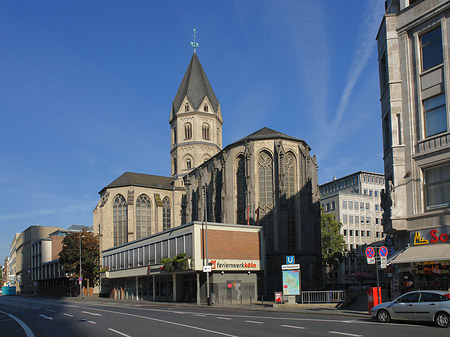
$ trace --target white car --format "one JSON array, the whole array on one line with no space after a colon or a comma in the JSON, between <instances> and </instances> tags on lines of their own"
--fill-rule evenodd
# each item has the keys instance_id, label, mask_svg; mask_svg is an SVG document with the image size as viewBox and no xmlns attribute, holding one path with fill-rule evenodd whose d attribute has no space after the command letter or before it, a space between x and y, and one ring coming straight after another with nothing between
<instances>
[{"instance_id":1,"label":"white car","mask_svg":"<svg viewBox=\"0 0 450 337\"><path fill-rule=\"evenodd\" d=\"M379 322L386 323L392 320L425 321L435 322L437 326L444 328L449 327L450 317L450 292L438 290L433 291L429 290L422 290L409 292L397 298L391 302L386 302L375 306L370 310L372 318L377 318Z\"/></svg>"}]
</instances>

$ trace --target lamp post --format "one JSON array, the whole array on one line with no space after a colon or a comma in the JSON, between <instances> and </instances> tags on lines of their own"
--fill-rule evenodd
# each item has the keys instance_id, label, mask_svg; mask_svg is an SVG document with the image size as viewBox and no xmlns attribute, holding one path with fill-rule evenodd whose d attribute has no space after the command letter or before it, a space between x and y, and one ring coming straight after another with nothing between
<instances>
[{"instance_id":1,"label":"lamp post","mask_svg":"<svg viewBox=\"0 0 450 337\"><path fill-rule=\"evenodd\" d=\"M81 257L82 249L81 244L82 232L80 231L79 249L79 254L80 258L79 265L79 277L80 295L80 300L82 297L82 274Z\"/></svg>"}]
</instances>

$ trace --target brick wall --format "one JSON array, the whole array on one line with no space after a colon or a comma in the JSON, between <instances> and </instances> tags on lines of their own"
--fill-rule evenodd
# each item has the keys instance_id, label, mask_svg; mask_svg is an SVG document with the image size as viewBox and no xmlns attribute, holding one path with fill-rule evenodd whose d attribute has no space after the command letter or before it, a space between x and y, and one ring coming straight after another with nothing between
<instances>
[{"instance_id":1,"label":"brick wall","mask_svg":"<svg viewBox=\"0 0 450 337\"><path fill-rule=\"evenodd\" d=\"M61 252L62 248L62 240L65 238L62 236L52 236L52 260L60 259L59 258L59 253Z\"/></svg>"},{"instance_id":2,"label":"brick wall","mask_svg":"<svg viewBox=\"0 0 450 337\"><path fill-rule=\"evenodd\" d=\"M259 234L246 232L234 231L212 230L208 229L208 258L221 259L237 259L260 260L260 247ZM205 251L202 252L202 257L204 257ZM204 230L202 230L202 237L204 233ZM202 241L203 243L203 236Z\"/></svg>"}]
</instances>

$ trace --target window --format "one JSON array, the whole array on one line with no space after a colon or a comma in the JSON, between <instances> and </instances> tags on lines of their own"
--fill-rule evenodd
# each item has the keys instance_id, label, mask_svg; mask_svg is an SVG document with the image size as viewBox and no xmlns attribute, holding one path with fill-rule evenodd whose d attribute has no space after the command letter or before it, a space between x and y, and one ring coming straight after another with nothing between
<instances>
[{"instance_id":1,"label":"window","mask_svg":"<svg viewBox=\"0 0 450 337\"><path fill-rule=\"evenodd\" d=\"M367 237L370 237L371 236L371 232L369 231L367 231Z\"/></svg>"},{"instance_id":2,"label":"window","mask_svg":"<svg viewBox=\"0 0 450 337\"><path fill-rule=\"evenodd\" d=\"M346 211L347 207L347 201L343 201L343 209L345 209Z\"/></svg>"},{"instance_id":3,"label":"window","mask_svg":"<svg viewBox=\"0 0 450 337\"><path fill-rule=\"evenodd\" d=\"M273 160L271 154L267 151L262 151L259 155L258 161L259 185L259 199L260 203L259 214L260 221L262 226L268 230L266 236L268 239L268 250L273 252L274 246L274 236L272 216L273 200ZM327 203L327 210L329 210L329 203Z\"/></svg>"},{"instance_id":4,"label":"window","mask_svg":"<svg viewBox=\"0 0 450 337\"><path fill-rule=\"evenodd\" d=\"M353 208L353 202L352 201L348 201L348 206L349 210L352 210Z\"/></svg>"},{"instance_id":5,"label":"window","mask_svg":"<svg viewBox=\"0 0 450 337\"><path fill-rule=\"evenodd\" d=\"M185 140L188 140L192 138L192 127L191 123L187 123L184 125L185 131Z\"/></svg>"},{"instance_id":6,"label":"window","mask_svg":"<svg viewBox=\"0 0 450 337\"><path fill-rule=\"evenodd\" d=\"M330 203L327 203L326 206L326 211L330 211Z\"/></svg>"},{"instance_id":7,"label":"window","mask_svg":"<svg viewBox=\"0 0 450 337\"><path fill-rule=\"evenodd\" d=\"M120 194L115 197L113 204L113 222L114 242L114 246L118 246L127 242L128 242L128 224L127 205L124 197Z\"/></svg>"},{"instance_id":8,"label":"window","mask_svg":"<svg viewBox=\"0 0 450 337\"><path fill-rule=\"evenodd\" d=\"M419 293L408 293L398 299L397 302L402 303L409 303L418 302Z\"/></svg>"},{"instance_id":9,"label":"window","mask_svg":"<svg viewBox=\"0 0 450 337\"><path fill-rule=\"evenodd\" d=\"M205 140L209 140L210 138L210 128L209 124L205 123L202 126L202 138Z\"/></svg>"},{"instance_id":10,"label":"window","mask_svg":"<svg viewBox=\"0 0 450 337\"><path fill-rule=\"evenodd\" d=\"M370 204L368 203L366 203L366 210L370 210Z\"/></svg>"},{"instance_id":11,"label":"window","mask_svg":"<svg viewBox=\"0 0 450 337\"><path fill-rule=\"evenodd\" d=\"M177 129L176 125L173 129L173 143L176 144L177 142Z\"/></svg>"},{"instance_id":12,"label":"window","mask_svg":"<svg viewBox=\"0 0 450 337\"><path fill-rule=\"evenodd\" d=\"M436 293L428 293L422 292L424 293L420 293L420 302L437 302L449 300L449 298L446 298L446 297Z\"/></svg>"},{"instance_id":13,"label":"window","mask_svg":"<svg viewBox=\"0 0 450 337\"><path fill-rule=\"evenodd\" d=\"M359 216L355 216L355 224L358 224L359 222Z\"/></svg>"},{"instance_id":14,"label":"window","mask_svg":"<svg viewBox=\"0 0 450 337\"><path fill-rule=\"evenodd\" d=\"M375 197L378 198L378 190L375 190Z\"/></svg>"},{"instance_id":15,"label":"window","mask_svg":"<svg viewBox=\"0 0 450 337\"><path fill-rule=\"evenodd\" d=\"M185 105L185 112L189 111L190 106L189 105L187 102Z\"/></svg>"},{"instance_id":16,"label":"window","mask_svg":"<svg viewBox=\"0 0 450 337\"><path fill-rule=\"evenodd\" d=\"M151 202L148 196L143 194L138 197L136 204L136 239L138 239L149 236L151 233Z\"/></svg>"},{"instance_id":17,"label":"window","mask_svg":"<svg viewBox=\"0 0 450 337\"><path fill-rule=\"evenodd\" d=\"M353 236L353 230L350 230L350 236Z\"/></svg>"},{"instance_id":18,"label":"window","mask_svg":"<svg viewBox=\"0 0 450 337\"><path fill-rule=\"evenodd\" d=\"M285 166L285 181L287 205L288 245L288 250L294 250L296 247L296 209L295 196L297 191L296 186L296 158L292 153L288 152L286 155Z\"/></svg>"},{"instance_id":19,"label":"window","mask_svg":"<svg viewBox=\"0 0 450 337\"><path fill-rule=\"evenodd\" d=\"M363 211L364 209L364 203L362 202L360 202L360 210Z\"/></svg>"},{"instance_id":20,"label":"window","mask_svg":"<svg viewBox=\"0 0 450 337\"><path fill-rule=\"evenodd\" d=\"M361 216L361 218L360 216L361 224L364 224L364 216Z\"/></svg>"},{"instance_id":21,"label":"window","mask_svg":"<svg viewBox=\"0 0 450 337\"><path fill-rule=\"evenodd\" d=\"M358 202L355 201L354 204L354 209L357 210L358 208Z\"/></svg>"},{"instance_id":22,"label":"window","mask_svg":"<svg viewBox=\"0 0 450 337\"><path fill-rule=\"evenodd\" d=\"M391 132L390 115L391 114L387 113L383 120L383 144L384 152L386 153L391 147L392 143L391 136Z\"/></svg>"},{"instance_id":23,"label":"window","mask_svg":"<svg viewBox=\"0 0 450 337\"><path fill-rule=\"evenodd\" d=\"M366 217L366 224L370 224L370 217Z\"/></svg>"},{"instance_id":24,"label":"window","mask_svg":"<svg viewBox=\"0 0 450 337\"><path fill-rule=\"evenodd\" d=\"M187 159L186 162L186 169L188 169L188 170L192 168L192 164L191 159Z\"/></svg>"},{"instance_id":25,"label":"window","mask_svg":"<svg viewBox=\"0 0 450 337\"><path fill-rule=\"evenodd\" d=\"M368 190L366 189L364 189L364 193L362 194L367 195L368 194Z\"/></svg>"},{"instance_id":26,"label":"window","mask_svg":"<svg viewBox=\"0 0 450 337\"><path fill-rule=\"evenodd\" d=\"M336 202L334 201L332 201L332 210L335 210L336 208Z\"/></svg>"},{"instance_id":27,"label":"window","mask_svg":"<svg viewBox=\"0 0 450 337\"><path fill-rule=\"evenodd\" d=\"M353 215L350 215L349 218L349 223L352 224L353 224Z\"/></svg>"},{"instance_id":28,"label":"window","mask_svg":"<svg viewBox=\"0 0 450 337\"><path fill-rule=\"evenodd\" d=\"M348 219L346 214L344 214L343 217L343 223L346 224L348 223Z\"/></svg>"},{"instance_id":29,"label":"window","mask_svg":"<svg viewBox=\"0 0 450 337\"><path fill-rule=\"evenodd\" d=\"M379 211L379 205L377 204L375 204L375 211Z\"/></svg>"},{"instance_id":30,"label":"window","mask_svg":"<svg viewBox=\"0 0 450 337\"><path fill-rule=\"evenodd\" d=\"M170 199L167 197L165 197L162 202L163 206L163 231L167 230L171 228L171 210Z\"/></svg>"},{"instance_id":31,"label":"window","mask_svg":"<svg viewBox=\"0 0 450 337\"><path fill-rule=\"evenodd\" d=\"M422 71L424 71L442 63L443 61L443 51L442 44L441 27L438 27L424 34L420 38L421 47L422 55Z\"/></svg>"},{"instance_id":32,"label":"window","mask_svg":"<svg viewBox=\"0 0 450 337\"><path fill-rule=\"evenodd\" d=\"M204 111L207 112L208 112L208 106L205 102L204 107Z\"/></svg>"},{"instance_id":33,"label":"window","mask_svg":"<svg viewBox=\"0 0 450 337\"><path fill-rule=\"evenodd\" d=\"M355 230L355 236L358 237L359 235L359 231L357 230Z\"/></svg>"},{"instance_id":34,"label":"window","mask_svg":"<svg viewBox=\"0 0 450 337\"><path fill-rule=\"evenodd\" d=\"M445 98L445 94L441 94L428 99L423 101L424 107L425 131L425 136L427 137L441 133L447 131L447 122L446 113Z\"/></svg>"},{"instance_id":35,"label":"window","mask_svg":"<svg viewBox=\"0 0 450 337\"><path fill-rule=\"evenodd\" d=\"M380 232L376 232L376 238L379 238L380 236Z\"/></svg>"},{"instance_id":36,"label":"window","mask_svg":"<svg viewBox=\"0 0 450 337\"><path fill-rule=\"evenodd\" d=\"M347 229L344 229L343 231L343 235L346 236L347 236L348 232L347 233Z\"/></svg>"},{"instance_id":37,"label":"window","mask_svg":"<svg viewBox=\"0 0 450 337\"><path fill-rule=\"evenodd\" d=\"M438 166L424 169L424 185L426 204L426 210L430 210L443 207L448 207L450 200L450 164L446 164Z\"/></svg>"},{"instance_id":38,"label":"window","mask_svg":"<svg viewBox=\"0 0 450 337\"><path fill-rule=\"evenodd\" d=\"M364 231L362 229L361 233L361 237L364 237Z\"/></svg>"},{"instance_id":39,"label":"window","mask_svg":"<svg viewBox=\"0 0 450 337\"><path fill-rule=\"evenodd\" d=\"M369 196L372 196L373 194L373 190L369 190ZM372 178L373 180L373 177Z\"/></svg>"},{"instance_id":40,"label":"window","mask_svg":"<svg viewBox=\"0 0 450 337\"><path fill-rule=\"evenodd\" d=\"M379 222L379 218L376 218L376 223L378 226Z\"/></svg>"},{"instance_id":41,"label":"window","mask_svg":"<svg viewBox=\"0 0 450 337\"><path fill-rule=\"evenodd\" d=\"M243 155L239 155L237 159L236 183L237 187L237 224L246 224L245 213L246 215L246 192L245 169L245 161Z\"/></svg>"}]
</instances>

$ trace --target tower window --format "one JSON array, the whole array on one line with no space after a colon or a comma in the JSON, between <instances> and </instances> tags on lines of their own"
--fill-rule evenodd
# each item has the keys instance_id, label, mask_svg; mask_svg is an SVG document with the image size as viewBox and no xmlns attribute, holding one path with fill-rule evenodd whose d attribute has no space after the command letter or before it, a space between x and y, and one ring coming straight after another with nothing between
<instances>
[{"instance_id":1,"label":"tower window","mask_svg":"<svg viewBox=\"0 0 450 337\"><path fill-rule=\"evenodd\" d=\"M185 126L185 140L188 140L192 138L192 125L190 123L186 123Z\"/></svg>"},{"instance_id":2,"label":"tower window","mask_svg":"<svg viewBox=\"0 0 450 337\"><path fill-rule=\"evenodd\" d=\"M189 104L187 102L185 105L185 112L188 112L190 107L189 108Z\"/></svg>"},{"instance_id":3,"label":"tower window","mask_svg":"<svg viewBox=\"0 0 450 337\"><path fill-rule=\"evenodd\" d=\"M173 143L176 144L177 142L177 129L176 125L173 129Z\"/></svg>"},{"instance_id":4,"label":"tower window","mask_svg":"<svg viewBox=\"0 0 450 337\"><path fill-rule=\"evenodd\" d=\"M208 106L205 102L204 107L204 111L207 112L208 112Z\"/></svg>"},{"instance_id":5,"label":"tower window","mask_svg":"<svg viewBox=\"0 0 450 337\"><path fill-rule=\"evenodd\" d=\"M187 169L191 169L192 167L191 159L187 159L186 163L186 167Z\"/></svg>"},{"instance_id":6,"label":"tower window","mask_svg":"<svg viewBox=\"0 0 450 337\"><path fill-rule=\"evenodd\" d=\"M203 123L202 130L202 138L206 140L209 140L210 138L210 129L209 125L205 123L204 125Z\"/></svg>"}]
</instances>

